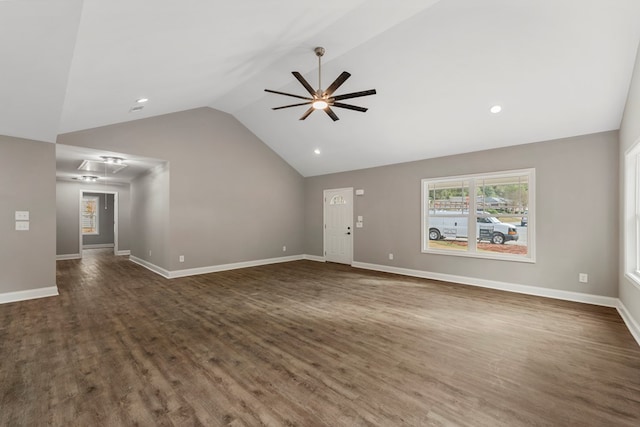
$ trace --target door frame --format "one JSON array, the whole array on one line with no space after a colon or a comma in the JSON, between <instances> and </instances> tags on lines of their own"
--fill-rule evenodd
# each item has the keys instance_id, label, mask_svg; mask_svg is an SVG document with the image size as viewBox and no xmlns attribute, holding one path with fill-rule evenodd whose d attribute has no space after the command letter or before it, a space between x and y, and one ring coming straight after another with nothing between
<instances>
[{"instance_id":1,"label":"door frame","mask_svg":"<svg viewBox=\"0 0 640 427\"><path fill-rule=\"evenodd\" d=\"M355 200L354 191L354 187L346 187L342 188L324 189L323 192L323 225L322 223L323 231L323 257L326 262L327 246L327 238L326 234L327 230L326 225L326 221L327 213L326 215L327 203L327 193L337 191L350 191L351 193L350 215L349 215L351 231L351 250L350 257L351 261L348 265L353 265L354 259L353 255L354 251L355 236L353 220L354 208Z\"/></svg>"},{"instance_id":2,"label":"door frame","mask_svg":"<svg viewBox=\"0 0 640 427\"><path fill-rule=\"evenodd\" d=\"M80 258L83 258L83 244L82 221L82 202L84 193L110 194L114 195L114 249L114 255L118 255L119 250L118 239L119 221L118 198L118 192L116 191L95 190L89 189L81 189L79 191L79 204L78 211L79 215L78 218L79 222L78 226L79 238L79 242L78 240Z\"/></svg>"}]
</instances>

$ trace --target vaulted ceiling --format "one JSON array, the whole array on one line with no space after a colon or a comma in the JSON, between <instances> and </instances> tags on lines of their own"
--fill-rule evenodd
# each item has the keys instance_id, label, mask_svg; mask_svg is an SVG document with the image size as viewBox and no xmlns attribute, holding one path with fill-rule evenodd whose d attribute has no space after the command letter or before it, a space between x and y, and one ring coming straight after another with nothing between
<instances>
[{"instance_id":1,"label":"vaulted ceiling","mask_svg":"<svg viewBox=\"0 0 640 427\"><path fill-rule=\"evenodd\" d=\"M619 127L640 36L640 2L636 0L402 0L324 0L318 3L295 0L245 0L236 2L208 0L0 0L0 134L53 142L58 134L205 106L231 113L304 176L314 175L610 130ZM377 95L349 100L370 110L365 113L335 108L340 120L335 122L319 110L302 122L303 106L272 112L271 107L294 103L295 99L263 92L265 88L307 95L290 71L300 71L315 88L318 78L314 47L325 46L321 79L326 86L344 70L352 74L336 94L376 88ZM142 111L130 112L141 97L149 98ZM499 115L488 112L492 105L502 105Z\"/></svg>"}]
</instances>

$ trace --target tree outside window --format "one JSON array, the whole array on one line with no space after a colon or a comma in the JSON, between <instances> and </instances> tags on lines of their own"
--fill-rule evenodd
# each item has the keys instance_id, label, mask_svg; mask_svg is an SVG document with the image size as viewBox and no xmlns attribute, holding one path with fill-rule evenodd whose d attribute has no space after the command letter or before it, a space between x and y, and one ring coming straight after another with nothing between
<instances>
[{"instance_id":1,"label":"tree outside window","mask_svg":"<svg viewBox=\"0 0 640 427\"><path fill-rule=\"evenodd\" d=\"M99 234L99 197L95 196L83 196L82 203L82 235L95 235Z\"/></svg>"}]
</instances>

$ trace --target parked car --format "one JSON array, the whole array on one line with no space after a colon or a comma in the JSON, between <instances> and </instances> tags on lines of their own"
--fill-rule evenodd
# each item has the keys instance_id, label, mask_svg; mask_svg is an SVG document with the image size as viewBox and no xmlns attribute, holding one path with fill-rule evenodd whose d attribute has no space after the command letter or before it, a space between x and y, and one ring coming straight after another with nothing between
<instances>
[{"instance_id":1,"label":"parked car","mask_svg":"<svg viewBox=\"0 0 640 427\"><path fill-rule=\"evenodd\" d=\"M448 238L468 238L468 220L466 216L445 216L431 216L429 219L429 240L436 240ZM519 237L517 230L512 224L503 223L494 217L477 217L476 224L478 240L486 240L496 244L503 244L508 241L517 241Z\"/></svg>"},{"instance_id":2,"label":"parked car","mask_svg":"<svg viewBox=\"0 0 640 427\"><path fill-rule=\"evenodd\" d=\"M528 225L528 217L522 217L521 220L521 226L524 227Z\"/></svg>"}]
</instances>

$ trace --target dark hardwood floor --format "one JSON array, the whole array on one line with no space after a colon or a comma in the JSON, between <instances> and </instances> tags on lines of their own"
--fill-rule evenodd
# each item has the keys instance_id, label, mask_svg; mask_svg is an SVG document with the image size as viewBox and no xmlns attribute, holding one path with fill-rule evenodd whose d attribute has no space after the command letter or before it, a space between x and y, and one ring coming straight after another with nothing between
<instances>
[{"instance_id":1,"label":"dark hardwood floor","mask_svg":"<svg viewBox=\"0 0 640 427\"><path fill-rule=\"evenodd\" d=\"M640 426L640 350L614 309L353 269L347 266L302 261L168 280L103 250L86 252L84 260L58 261L58 297L0 305L0 426L154 426L158 425L195 426L362 426Z\"/></svg>"}]
</instances>

